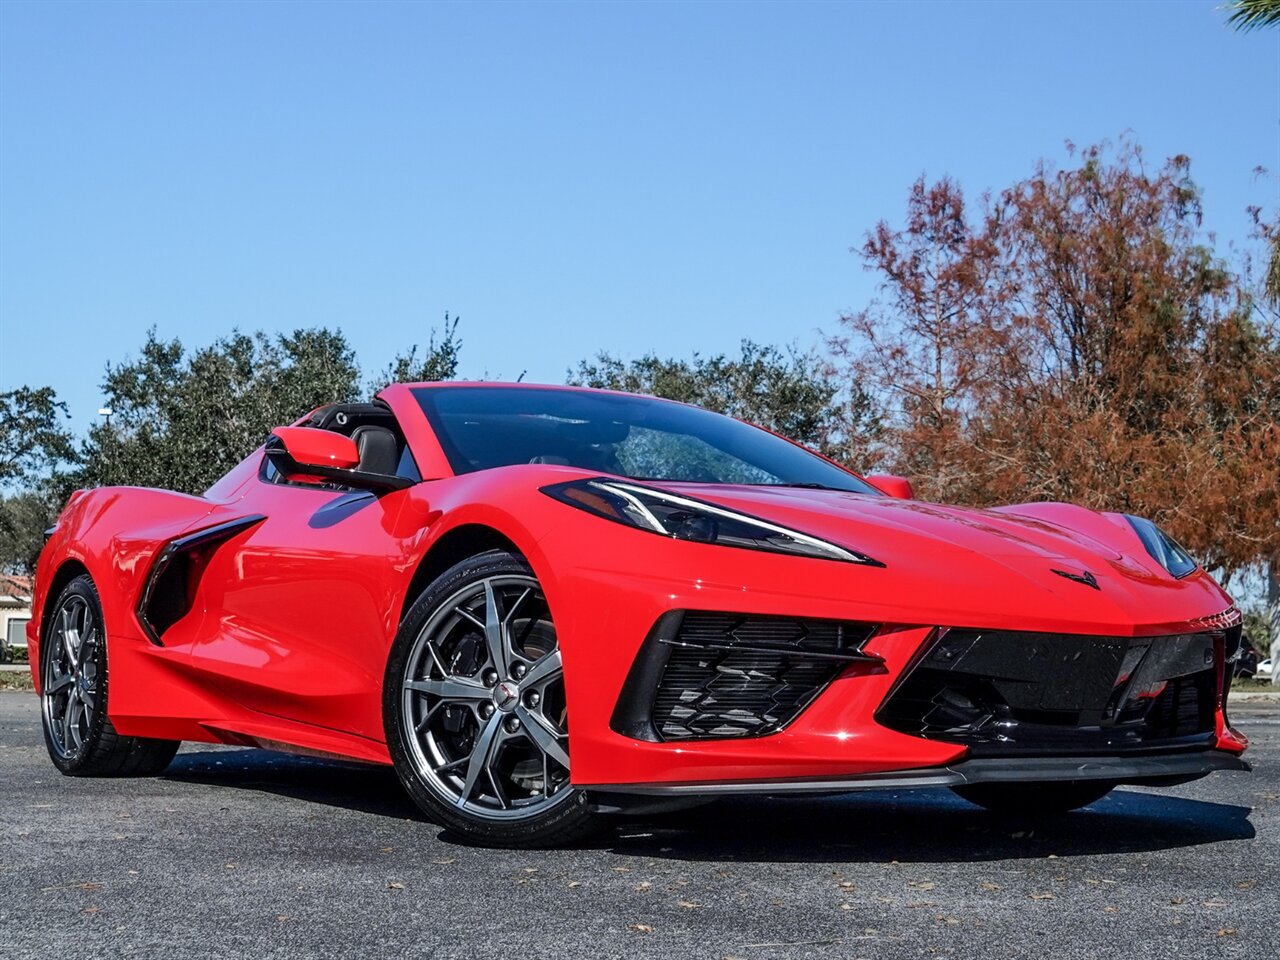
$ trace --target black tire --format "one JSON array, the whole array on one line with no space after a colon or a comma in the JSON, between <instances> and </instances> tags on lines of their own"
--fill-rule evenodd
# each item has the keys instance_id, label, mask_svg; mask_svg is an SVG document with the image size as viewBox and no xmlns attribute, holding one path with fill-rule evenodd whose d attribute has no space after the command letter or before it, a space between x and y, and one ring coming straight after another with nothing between
<instances>
[{"instance_id":1,"label":"black tire","mask_svg":"<svg viewBox=\"0 0 1280 960\"><path fill-rule=\"evenodd\" d=\"M1025 817L1062 814L1088 806L1105 797L1117 786L1114 782L1085 780L1029 783L984 783L952 787L953 791L970 802L994 812Z\"/></svg>"},{"instance_id":2,"label":"black tire","mask_svg":"<svg viewBox=\"0 0 1280 960\"><path fill-rule=\"evenodd\" d=\"M42 724L46 746L54 764L63 775L104 777L153 776L168 767L181 742L119 735L108 717L108 687L106 638L100 598L91 577L82 575L65 586L46 619L40 651Z\"/></svg>"},{"instance_id":3,"label":"black tire","mask_svg":"<svg viewBox=\"0 0 1280 960\"><path fill-rule=\"evenodd\" d=\"M581 841L599 827L601 817L590 810L585 794L568 782L568 716L563 701L563 675L549 610L529 564L521 557L495 549L464 560L443 573L417 597L401 625L390 652L384 682L383 709L385 733L396 772L410 796L429 818L474 845L536 849ZM493 639L487 626L493 613Z\"/></svg>"}]
</instances>

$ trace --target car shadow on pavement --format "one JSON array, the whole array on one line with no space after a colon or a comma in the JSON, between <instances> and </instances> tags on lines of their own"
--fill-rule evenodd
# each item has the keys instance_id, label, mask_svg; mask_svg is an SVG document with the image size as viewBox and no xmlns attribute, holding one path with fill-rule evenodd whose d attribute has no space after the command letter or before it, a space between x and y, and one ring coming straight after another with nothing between
<instances>
[{"instance_id":1,"label":"car shadow on pavement","mask_svg":"<svg viewBox=\"0 0 1280 960\"><path fill-rule=\"evenodd\" d=\"M306 757L258 749L213 749L180 752L163 775L172 781L262 792L373 815L404 819L425 819L404 791L392 769L385 766Z\"/></svg>"},{"instance_id":2,"label":"car shadow on pavement","mask_svg":"<svg viewBox=\"0 0 1280 960\"><path fill-rule=\"evenodd\" d=\"M966 862L1156 851L1255 837L1248 807L1120 788L1088 809L1064 815L1013 818L984 811L944 790L868 791L827 798L741 798L636 821L619 829L611 846L615 853L640 857L704 861L775 862Z\"/></svg>"},{"instance_id":3,"label":"car shadow on pavement","mask_svg":"<svg viewBox=\"0 0 1280 960\"><path fill-rule=\"evenodd\" d=\"M666 814L616 818L607 831L586 846L634 857L699 861L779 862L959 862L1155 851L1254 838L1249 807L1122 788L1085 810L1061 816L1012 818L982 811L943 789L898 791L876 790L822 798L736 798ZM307 758L260 750L213 749L181 752L164 776L173 781L261 792L383 817L425 820L388 767ZM454 843L452 835L442 831L440 840Z\"/></svg>"}]
</instances>

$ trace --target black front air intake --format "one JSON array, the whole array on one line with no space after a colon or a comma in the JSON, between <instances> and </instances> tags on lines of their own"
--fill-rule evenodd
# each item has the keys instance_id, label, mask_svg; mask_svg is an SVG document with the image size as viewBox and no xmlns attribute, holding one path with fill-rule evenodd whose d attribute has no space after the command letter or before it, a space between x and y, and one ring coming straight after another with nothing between
<instances>
[{"instance_id":1,"label":"black front air intake","mask_svg":"<svg viewBox=\"0 0 1280 960\"><path fill-rule=\"evenodd\" d=\"M880 659L861 653L861 647L874 631L874 625L842 621L698 611L677 611L660 618L635 660L610 724L615 731L639 739L659 741L753 737L773 733L789 723L848 665L861 662L879 670Z\"/></svg>"},{"instance_id":2,"label":"black front air intake","mask_svg":"<svg viewBox=\"0 0 1280 960\"><path fill-rule=\"evenodd\" d=\"M897 731L969 746L973 756L1010 756L1106 754L1212 746L1214 739L1215 712L1220 688L1217 664L1223 639L1220 632L1137 639L954 629L941 632L899 683L876 714L878 722Z\"/></svg>"}]
</instances>

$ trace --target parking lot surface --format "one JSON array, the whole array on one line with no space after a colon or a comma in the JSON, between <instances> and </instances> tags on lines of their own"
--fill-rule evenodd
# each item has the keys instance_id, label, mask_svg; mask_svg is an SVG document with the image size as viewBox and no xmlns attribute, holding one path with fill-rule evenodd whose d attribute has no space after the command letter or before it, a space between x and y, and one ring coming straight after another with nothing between
<instances>
[{"instance_id":1,"label":"parking lot surface","mask_svg":"<svg viewBox=\"0 0 1280 960\"><path fill-rule=\"evenodd\" d=\"M418 814L388 770L196 744L186 746L163 777L139 780L81 780L59 777L45 754L34 693L3 692L0 706L0 957L662 957L897 957L1052 958L1280 957L1280 710L1275 703L1251 702L1235 708L1237 724L1253 741L1254 774L1222 773L1169 791L1123 788L1087 811L1051 820L1009 821L979 810L944 791L874 791L827 799L732 800L690 811L620 821L599 841L569 850L521 852L465 848Z\"/></svg>"}]
</instances>

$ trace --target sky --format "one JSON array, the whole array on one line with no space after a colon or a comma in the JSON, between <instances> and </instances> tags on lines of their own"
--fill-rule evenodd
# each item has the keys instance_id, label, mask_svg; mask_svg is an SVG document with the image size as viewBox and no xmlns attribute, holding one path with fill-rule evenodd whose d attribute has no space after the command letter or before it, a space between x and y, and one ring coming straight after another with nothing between
<instances>
[{"instance_id":1,"label":"sky","mask_svg":"<svg viewBox=\"0 0 1280 960\"><path fill-rule=\"evenodd\" d=\"M1280 29L1241 35L1226 26L1217 0L1173 2L728 3L29 3L0 1L0 390L50 384L69 405L79 431L96 416L105 366L135 356L149 328L197 347L235 329L281 331L320 324L342 329L370 371L429 334L447 312L461 316L463 375L561 382L571 365L602 350L627 357L735 351L741 338L809 347L876 294L876 280L850 251L879 219L901 220L909 184L920 175L956 177L971 197L1026 177L1040 158L1063 162L1065 146L1133 135L1153 161L1187 153L1220 246L1247 243L1247 205L1277 206L1280 165Z\"/></svg>"}]
</instances>

